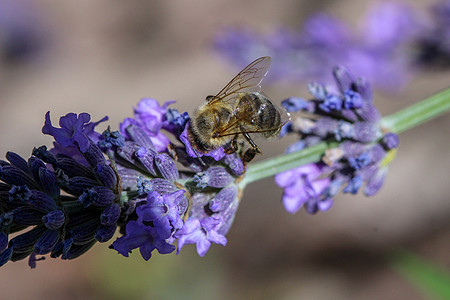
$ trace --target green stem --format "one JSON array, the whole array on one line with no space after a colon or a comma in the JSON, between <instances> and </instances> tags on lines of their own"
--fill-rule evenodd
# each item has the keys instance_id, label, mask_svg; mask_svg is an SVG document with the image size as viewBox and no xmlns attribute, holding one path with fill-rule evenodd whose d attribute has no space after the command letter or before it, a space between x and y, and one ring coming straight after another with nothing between
<instances>
[{"instance_id":1,"label":"green stem","mask_svg":"<svg viewBox=\"0 0 450 300\"><path fill-rule=\"evenodd\" d=\"M450 88L446 89L424 100L388 116L384 117L382 120L382 125L390 130L390 131L398 134L421 124L427 121L447 112L450 108Z\"/></svg>"},{"instance_id":2,"label":"green stem","mask_svg":"<svg viewBox=\"0 0 450 300\"><path fill-rule=\"evenodd\" d=\"M330 148L336 147L336 143L330 144L323 142L316 145L297 152L282 155L268 159L249 165L245 176L239 185L243 188L250 183L265 178L273 176L281 172L310 163L316 162L320 160L326 150ZM390 131L398 134L421 124L442 114L450 110L450 88L447 89L424 100L386 117L381 120L381 124Z\"/></svg>"}]
</instances>

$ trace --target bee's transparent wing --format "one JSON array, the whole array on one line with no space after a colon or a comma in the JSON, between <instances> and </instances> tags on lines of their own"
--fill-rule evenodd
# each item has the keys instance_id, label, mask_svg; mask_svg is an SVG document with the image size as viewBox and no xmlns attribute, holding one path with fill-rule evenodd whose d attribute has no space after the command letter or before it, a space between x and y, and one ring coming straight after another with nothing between
<instances>
[{"instance_id":1,"label":"bee's transparent wing","mask_svg":"<svg viewBox=\"0 0 450 300\"><path fill-rule=\"evenodd\" d=\"M211 105L219 101L231 101L237 97L241 93L249 92L260 91L261 87L260 85L262 81L266 75L271 64L271 59L268 55L257 59L251 63L235 76L223 89L208 102L208 105Z\"/></svg>"}]
</instances>

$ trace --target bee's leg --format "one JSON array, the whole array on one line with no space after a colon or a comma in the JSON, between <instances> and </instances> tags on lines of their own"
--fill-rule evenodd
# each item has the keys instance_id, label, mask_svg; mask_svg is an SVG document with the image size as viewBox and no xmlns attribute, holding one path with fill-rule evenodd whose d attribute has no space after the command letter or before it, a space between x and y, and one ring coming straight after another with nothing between
<instances>
[{"instance_id":1,"label":"bee's leg","mask_svg":"<svg viewBox=\"0 0 450 300\"><path fill-rule=\"evenodd\" d=\"M243 130L243 133L242 133L244 137L254 150L255 152L255 154L260 154L263 152L260 149L254 142L251 138L248 133L247 133ZM242 127L240 128L243 129Z\"/></svg>"},{"instance_id":2,"label":"bee's leg","mask_svg":"<svg viewBox=\"0 0 450 300\"><path fill-rule=\"evenodd\" d=\"M245 167L249 162L253 160L256 155L257 154L259 153L257 149L253 148L248 148L244 153L242 157L242 161Z\"/></svg>"},{"instance_id":3,"label":"bee's leg","mask_svg":"<svg viewBox=\"0 0 450 300\"><path fill-rule=\"evenodd\" d=\"M238 135L235 135L234 137L229 144L225 147L224 148L225 153L227 154L231 154L237 152L238 148L238 144L237 141Z\"/></svg>"}]
</instances>

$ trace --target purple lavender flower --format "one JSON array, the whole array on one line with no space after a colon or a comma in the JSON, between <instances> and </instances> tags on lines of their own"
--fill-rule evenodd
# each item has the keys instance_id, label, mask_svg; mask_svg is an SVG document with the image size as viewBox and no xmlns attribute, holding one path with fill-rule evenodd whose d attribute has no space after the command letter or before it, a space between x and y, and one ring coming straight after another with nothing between
<instances>
[{"instance_id":1,"label":"purple lavender flower","mask_svg":"<svg viewBox=\"0 0 450 300\"><path fill-rule=\"evenodd\" d=\"M27 161L15 153L8 152L6 156L8 161L0 161L0 202L2 209L0 218L2 238L16 232L26 230L10 240L6 249L3 243L0 255L1 266L10 260L15 261L29 257L29 262L32 267L41 259L35 256L49 254L55 258L60 256L64 259L73 259L85 253L96 241L105 242L112 238L120 218L118 177L101 151L92 139L101 135L95 133L94 128L98 123L89 123L90 118L89 114L68 114L60 119L61 129L52 126L47 112L43 133L54 135L56 144L61 151L48 151L45 146L35 149L31 158ZM95 205L95 209L87 208ZM67 155L75 152L73 156Z\"/></svg>"},{"instance_id":2,"label":"purple lavender flower","mask_svg":"<svg viewBox=\"0 0 450 300\"><path fill-rule=\"evenodd\" d=\"M289 213L296 213L300 208L305 207L306 211L312 214L321 211L327 211L333 204L333 198L341 189L345 193L357 194L365 184L364 193L368 196L374 195L382 186L386 173L386 167L393 157L399 142L397 134L389 133L384 134L379 123L380 115L372 102L372 95L370 87L364 79L354 79L347 69L338 66L333 73L337 86L337 92L317 83L310 84L309 89L314 98L308 101L297 98L290 98L283 101L282 105L295 114L296 110L312 117L304 116L293 117L285 133L296 133L300 135L300 140L288 148L288 152L296 151L323 141L332 142L340 142L338 147L327 150L321 162L307 165L283 172L275 176L275 181L284 191L282 202Z\"/></svg>"}]
</instances>

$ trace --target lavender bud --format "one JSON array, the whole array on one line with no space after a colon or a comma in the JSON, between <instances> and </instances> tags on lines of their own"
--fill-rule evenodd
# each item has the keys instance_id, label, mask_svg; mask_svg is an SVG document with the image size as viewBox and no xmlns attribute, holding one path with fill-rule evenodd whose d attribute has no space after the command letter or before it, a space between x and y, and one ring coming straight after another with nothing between
<instances>
[{"instance_id":1,"label":"lavender bud","mask_svg":"<svg viewBox=\"0 0 450 300\"><path fill-rule=\"evenodd\" d=\"M161 195L168 194L177 191L178 189L173 183L167 180L160 178L155 178L150 180L150 191L155 191L159 193Z\"/></svg>"},{"instance_id":2,"label":"lavender bud","mask_svg":"<svg viewBox=\"0 0 450 300\"><path fill-rule=\"evenodd\" d=\"M122 188L125 190L132 189L136 187L137 183L137 178L138 178L140 174L139 172L135 170L122 167L119 165L117 165L119 175L121 179L122 183Z\"/></svg>"},{"instance_id":3,"label":"lavender bud","mask_svg":"<svg viewBox=\"0 0 450 300\"><path fill-rule=\"evenodd\" d=\"M86 189L89 189L99 185L100 184L96 181L92 179L87 178L78 176L72 178L71 179L70 177L67 189L69 190L71 194L77 195L81 195Z\"/></svg>"},{"instance_id":4,"label":"lavender bud","mask_svg":"<svg viewBox=\"0 0 450 300\"><path fill-rule=\"evenodd\" d=\"M155 157L157 154L157 152L149 148L141 147L135 153L136 156L143 165L149 172L151 174L154 176L158 176L155 168Z\"/></svg>"},{"instance_id":5,"label":"lavender bud","mask_svg":"<svg viewBox=\"0 0 450 300\"><path fill-rule=\"evenodd\" d=\"M361 96L364 101L367 102L371 103L372 101L372 91L371 87L369 83L366 79L362 78L358 78L355 83L355 88L356 90Z\"/></svg>"},{"instance_id":6,"label":"lavender bud","mask_svg":"<svg viewBox=\"0 0 450 300\"><path fill-rule=\"evenodd\" d=\"M219 167L211 167L204 172L199 172L194 176L194 180L199 188L204 188L208 186L217 188L221 188L226 186L232 182L234 178L227 172L225 168L217 166Z\"/></svg>"},{"instance_id":7,"label":"lavender bud","mask_svg":"<svg viewBox=\"0 0 450 300\"><path fill-rule=\"evenodd\" d=\"M36 243L47 229L46 228L45 226L38 226L27 232L17 236L12 239L11 239L10 243L15 252L20 253L31 252L33 248Z\"/></svg>"},{"instance_id":8,"label":"lavender bud","mask_svg":"<svg viewBox=\"0 0 450 300\"><path fill-rule=\"evenodd\" d=\"M179 174L176 166L174 161L172 160L168 154L164 153L159 153L155 158L155 164L163 177L168 180L171 181L175 181L179 178Z\"/></svg>"},{"instance_id":9,"label":"lavender bud","mask_svg":"<svg viewBox=\"0 0 450 300\"><path fill-rule=\"evenodd\" d=\"M45 193L36 190L32 190L31 195L28 201L28 204L32 207L38 210L43 212L47 212L52 211L58 209L54 200L54 199Z\"/></svg>"},{"instance_id":10,"label":"lavender bud","mask_svg":"<svg viewBox=\"0 0 450 300\"><path fill-rule=\"evenodd\" d=\"M216 195L209 203L209 208L214 212L219 212L224 210L236 199L237 193L237 187L233 185L223 189L218 193Z\"/></svg>"},{"instance_id":11,"label":"lavender bud","mask_svg":"<svg viewBox=\"0 0 450 300\"><path fill-rule=\"evenodd\" d=\"M225 164L227 164L229 168L232 172L235 175L239 176L243 174L244 172L244 166L242 161L237 155L233 153L234 154L226 155L223 160Z\"/></svg>"},{"instance_id":12,"label":"lavender bud","mask_svg":"<svg viewBox=\"0 0 450 300\"><path fill-rule=\"evenodd\" d=\"M2 165L4 166L0 166L0 179L5 182L12 185L16 185L18 186L25 185L31 188L35 188L36 186L35 182L33 180L28 174L21 170L15 167L8 165Z\"/></svg>"},{"instance_id":13,"label":"lavender bud","mask_svg":"<svg viewBox=\"0 0 450 300\"><path fill-rule=\"evenodd\" d=\"M367 196L371 196L377 193L378 191L382 186L386 177L387 171L386 172L387 168L382 168L370 179L369 180L366 185L364 190L364 194Z\"/></svg>"},{"instance_id":14,"label":"lavender bud","mask_svg":"<svg viewBox=\"0 0 450 300\"><path fill-rule=\"evenodd\" d=\"M61 228L65 222L66 218L64 212L60 210L56 210L50 212L44 216L42 217L42 221L44 224L48 229L55 230Z\"/></svg>"},{"instance_id":15,"label":"lavender bud","mask_svg":"<svg viewBox=\"0 0 450 300\"><path fill-rule=\"evenodd\" d=\"M62 259L67 260L75 259L85 253L95 244L96 240L93 240L86 243L87 244L74 245L70 247L71 248L66 250L68 251L64 251L63 256L62 254Z\"/></svg>"},{"instance_id":16,"label":"lavender bud","mask_svg":"<svg viewBox=\"0 0 450 300\"><path fill-rule=\"evenodd\" d=\"M82 165L72 158L66 157L65 156L59 157L58 155L57 159L57 163L58 169L61 169L69 178L77 176L89 178L93 179L94 178L93 174L90 169Z\"/></svg>"},{"instance_id":17,"label":"lavender bud","mask_svg":"<svg viewBox=\"0 0 450 300\"><path fill-rule=\"evenodd\" d=\"M85 191L78 199L78 203L83 204L85 208L86 207L90 206L91 204L95 206L107 206L113 203L115 199L115 195L113 191L111 189L101 186L97 186Z\"/></svg>"},{"instance_id":18,"label":"lavender bud","mask_svg":"<svg viewBox=\"0 0 450 300\"><path fill-rule=\"evenodd\" d=\"M70 231L72 239L74 244L78 244L79 245L87 243L93 240L96 233L97 228L100 224L99 220L95 219L87 222L81 225Z\"/></svg>"},{"instance_id":19,"label":"lavender bud","mask_svg":"<svg viewBox=\"0 0 450 300\"><path fill-rule=\"evenodd\" d=\"M333 70L333 75L336 81L338 87L341 92L342 93L346 93L345 92L353 87L353 83L354 81L350 73L345 67L341 66L336 66Z\"/></svg>"},{"instance_id":20,"label":"lavender bud","mask_svg":"<svg viewBox=\"0 0 450 300\"><path fill-rule=\"evenodd\" d=\"M48 194L53 198L56 199L59 197L60 193L60 189L57 184L55 173L45 168L40 168L39 171L39 180L41 184L43 191Z\"/></svg>"},{"instance_id":21,"label":"lavender bud","mask_svg":"<svg viewBox=\"0 0 450 300\"><path fill-rule=\"evenodd\" d=\"M95 169L95 172L98 178L104 186L113 189L116 187L117 179L116 181L116 176L114 170L108 165L104 163L98 163Z\"/></svg>"},{"instance_id":22,"label":"lavender bud","mask_svg":"<svg viewBox=\"0 0 450 300\"><path fill-rule=\"evenodd\" d=\"M326 97L327 93L326 89L323 85L316 82L312 82L307 85L308 90L313 97L318 100L324 100Z\"/></svg>"},{"instance_id":23,"label":"lavender bud","mask_svg":"<svg viewBox=\"0 0 450 300\"><path fill-rule=\"evenodd\" d=\"M399 138L397 134L392 133L388 133L383 137L382 142L383 146L388 150L390 150L398 147L399 143Z\"/></svg>"},{"instance_id":24,"label":"lavender bud","mask_svg":"<svg viewBox=\"0 0 450 300\"><path fill-rule=\"evenodd\" d=\"M32 175L32 176L36 182L40 183L39 178L39 171L42 167L42 169L46 169L46 166L44 162L38 158L34 157L30 157L28 161L29 168Z\"/></svg>"},{"instance_id":25,"label":"lavender bud","mask_svg":"<svg viewBox=\"0 0 450 300\"><path fill-rule=\"evenodd\" d=\"M59 231L55 230L46 230L39 240L37 242L34 247L34 252L37 254L43 255L48 253L51 252L58 242L60 238L60 234Z\"/></svg>"},{"instance_id":26,"label":"lavender bud","mask_svg":"<svg viewBox=\"0 0 450 300\"><path fill-rule=\"evenodd\" d=\"M331 94L330 94L326 96L325 100L321 103L320 103L318 107L323 111L327 113L329 113L332 111L340 111L342 110L343 102L341 98L335 95Z\"/></svg>"},{"instance_id":27,"label":"lavender bud","mask_svg":"<svg viewBox=\"0 0 450 300\"><path fill-rule=\"evenodd\" d=\"M11 164L12 165L18 168L27 173L30 171L28 165L27 161L24 159L19 155L13 152L9 151L6 153L6 157L7 159Z\"/></svg>"},{"instance_id":28,"label":"lavender bud","mask_svg":"<svg viewBox=\"0 0 450 300\"><path fill-rule=\"evenodd\" d=\"M116 223L119 218L121 210L119 205L115 203L104 209L100 217L101 223L103 225L112 225Z\"/></svg>"},{"instance_id":29,"label":"lavender bud","mask_svg":"<svg viewBox=\"0 0 450 300\"><path fill-rule=\"evenodd\" d=\"M358 190L359 190L363 183L363 180L361 176L357 175L353 177L348 184L343 190L344 193L348 193L357 194Z\"/></svg>"},{"instance_id":30,"label":"lavender bud","mask_svg":"<svg viewBox=\"0 0 450 300\"><path fill-rule=\"evenodd\" d=\"M377 122L379 121L381 117L380 114L377 109L373 104L366 102L364 102L363 107L359 109L357 109L357 114L364 120L370 122Z\"/></svg>"},{"instance_id":31,"label":"lavender bud","mask_svg":"<svg viewBox=\"0 0 450 300\"><path fill-rule=\"evenodd\" d=\"M155 150L155 147L149 136L141 127L130 124L126 129L127 132L133 141L137 143L139 146Z\"/></svg>"},{"instance_id":32,"label":"lavender bud","mask_svg":"<svg viewBox=\"0 0 450 300\"><path fill-rule=\"evenodd\" d=\"M350 110L360 108L363 106L363 100L360 94L352 90L347 90L344 94L344 108L348 110Z\"/></svg>"},{"instance_id":33,"label":"lavender bud","mask_svg":"<svg viewBox=\"0 0 450 300\"><path fill-rule=\"evenodd\" d=\"M354 139L359 142L368 143L373 141L377 138L379 133L378 128L375 123L367 122L356 122L354 125Z\"/></svg>"},{"instance_id":34,"label":"lavender bud","mask_svg":"<svg viewBox=\"0 0 450 300\"><path fill-rule=\"evenodd\" d=\"M42 220L43 213L32 208L27 206L23 206L17 208L12 211L13 215L13 222L18 225L30 226L39 224L43 221Z\"/></svg>"},{"instance_id":35,"label":"lavender bud","mask_svg":"<svg viewBox=\"0 0 450 300\"><path fill-rule=\"evenodd\" d=\"M95 239L101 243L106 242L112 238L117 228L117 226L116 224L112 224L110 225L100 225L97 230L95 235Z\"/></svg>"},{"instance_id":36,"label":"lavender bud","mask_svg":"<svg viewBox=\"0 0 450 300\"><path fill-rule=\"evenodd\" d=\"M325 137L333 133L337 130L338 125L338 121L335 120L329 117L321 117L320 119L316 121L313 128L312 127L312 132L316 135L321 137Z\"/></svg>"},{"instance_id":37,"label":"lavender bud","mask_svg":"<svg viewBox=\"0 0 450 300\"><path fill-rule=\"evenodd\" d=\"M95 166L100 163L104 163L105 162L105 158L100 148L90 139L89 138L89 143L90 143L89 147L83 154L86 159L90 164L91 166Z\"/></svg>"},{"instance_id":38,"label":"lavender bud","mask_svg":"<svg viewBox=\"0 0 450 300\"><path fill-rule=\"evenodd\" d=\"M132 164L135 164L134 155L136 151L140 148L135 142L126 141L123 147L119 148L118 152L117 150L118 155L127 161Z\"/></svg>"},{"instance_id":39,"label":"lavender bud","mask_svg":"<svg viewBox=\"0 0 450 300\"><path fill-rule=\"evenodd\" d=\"M32 152L33 155L39 158L45 162L51 164L52 166L56 166L57 164L56 157L52 153L48 151L46 146L45 145L37 148L35 147Z\"/></svg>"}]
</instances>

